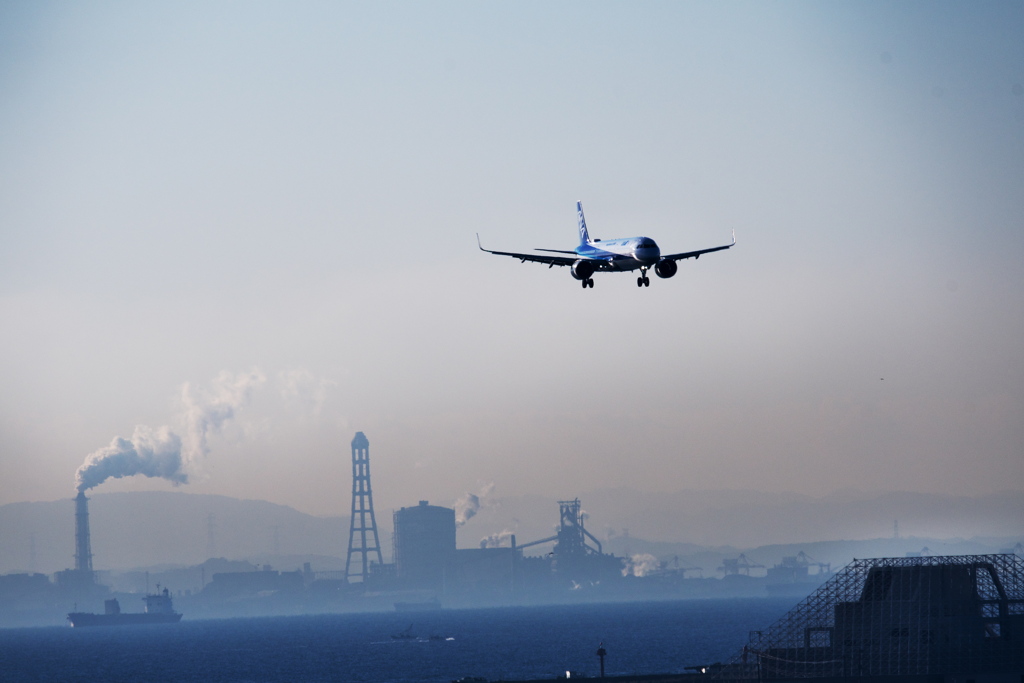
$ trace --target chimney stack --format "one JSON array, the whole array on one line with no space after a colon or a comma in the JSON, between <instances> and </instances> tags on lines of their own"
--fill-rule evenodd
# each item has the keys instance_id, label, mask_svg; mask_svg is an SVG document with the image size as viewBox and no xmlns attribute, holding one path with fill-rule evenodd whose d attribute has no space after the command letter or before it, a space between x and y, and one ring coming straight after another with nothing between
<instances>
[{"instance_id":1,"label":"chimney stack","mask_svg":"<svg viewBox=\"0 0 1024 683\"><path fill-rule=\"evenodd\" d=\"M87 501L84 491L79 491L75 501L75 570L81 572L88 572L91 577L93 571Z\"/></svg>"}]
</instances>

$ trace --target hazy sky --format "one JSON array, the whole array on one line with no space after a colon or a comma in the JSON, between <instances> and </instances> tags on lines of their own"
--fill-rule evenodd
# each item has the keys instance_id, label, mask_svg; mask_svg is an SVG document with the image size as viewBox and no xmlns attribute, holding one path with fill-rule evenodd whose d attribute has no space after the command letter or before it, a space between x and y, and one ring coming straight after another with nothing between
<instances>
[{"instance_id":1,"label":"hazy sky","mask_svg":"<svg viewBox=\"0 0 1024 683\"><path fill-rule=\"evenodd\" d=\"M468 491L572 497L585 490L622 485L644 490L747 489L822 494L844 488L973 494L1024 489L1024 8L1021 2L555 3L6 2L0 16L0 503L69 497L84 458L142 426L188 436L190 409L245 375L249 390L208 432L184 490L270 500L316 514L346 513L350 503L350 440L358 429L370 438L375 502L382 511L425 500L447 505ZM737 248L680 264L679 275L641 290L630 275L598 274L594 290L583 290L567 271L480 253L473 233L495 249L573 248L576 200L582 200L594 237L651 236L668 253L723 244L736 229ZM136 478L105 481L96 491L171 489L169 481Z\"/></svg>"}]
</instances>

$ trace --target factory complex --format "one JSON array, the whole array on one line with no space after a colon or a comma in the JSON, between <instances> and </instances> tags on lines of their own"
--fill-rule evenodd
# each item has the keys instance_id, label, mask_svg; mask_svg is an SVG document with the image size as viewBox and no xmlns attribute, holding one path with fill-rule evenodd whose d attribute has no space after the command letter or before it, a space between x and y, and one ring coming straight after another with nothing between
<instances>
[{"instance_id":1,"label":"factory complex","mask_svg":"<svg viewBox=\"0 0 1024 683\"><path fill-rule=\"evenodd\" d=\"M1024 560L1012 550L992 555L930 556L857 560L837 573L801 553L769 569L742 556L722 562L722 579L691 577L684 569L633 572L629 561L604 551L601 541L586 529L580 499L560 501L554 535L522 542L508 532L477 548L457 548L458 511L422 500L393 512L392 562L385 562L374 508L370 471L369 442L361 431L352 440L352 499L344 570L316 571L308 561L300 570L280 571L265 565L254 571L213 571L198 591L177 589L172 610L170 586L145 591L146 612L121 609L141 596L111 589L93 568L88 498L82 488L74 500L75 566L56 573L52 582L45 574L0 575L0 626L54 623L63 616L75 626L171 623L184 619L392 610L417 611L473 607L626 600L733 596L754 569L807 597L770 628L753 632L733 659L702 670L700 678L721 681L897 681L921 683L1019 683L1024 672ZM697 673L642 677L648 681L694 681Z\"/></svg>"},{"instance_id":2,"label":"factory complex","mask_svg":"<svg viewBox=\"0 0 1024 683\"><path fill-rule=\"evenodd\" d=\"M526 604L580 600L592 601L633 597L623 559L604 552L600 541L586 529L579 499L559 502L559 523L555 535L519 544L514 534L507 535L497 547L456 548L456 509L421 502L393 511L392 562L385 563L373 504L368 439L359 431L352 442L352 508L344 571L316 571L308 561L300 570L280 571L264 565L257 571L226 571L210 573L200 591L175 596L186 617L305 613ZM50 593L79 604L109 599L110 589L99 581L93 567L88 499L81 490L75 499L75 567L55 573ZM41 574L28 577L38 588L50 583ZM533 547L537 555L523 553Z\"/></svg>"},{"instance_id":3,"label":"factory complex","mask_svg":"<svg viewBox=\"0 0 1024 683\"><path fill-rule=\"evenodd\" d=\"M510 531L495 535L475 548L457 548L458 511L421 500L393 511L390 561L386 563L373 502L368 438L360 431L351 442L352 471L351 512L346 548L344 537L336 540L339 555L345 558L344 568L314 566L315 559L284 569L212 556L202 566L159 572L131 572L132 582L114 572L94 570L88 499L82 487L74 499L74 566L49 576L35 573L0 576L0 626L62 623L69 612L100 612L115 599L125 613L137 611L155 584L163 584L186 619L389 610L405 610L604 601L767 595L766 586L801 596L832 575L830 566L812 561L801 553L767 569L741 556L717 567L724 579L702 577L700 567L667 565L648 555L642 571L629 559L607 552L598 538L584 527L586 517L579 499L562 500L551 511L553 534L543 538L519 539ZM751 570L764 569L764 577L753 578Z\"/></svg>"}]
</instances>

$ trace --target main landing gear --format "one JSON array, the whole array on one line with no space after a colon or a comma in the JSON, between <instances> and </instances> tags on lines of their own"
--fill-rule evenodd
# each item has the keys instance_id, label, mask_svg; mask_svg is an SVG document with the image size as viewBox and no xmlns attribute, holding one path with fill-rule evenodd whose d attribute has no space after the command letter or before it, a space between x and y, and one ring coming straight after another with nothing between
<instances>
[{"instance_id":1,"label":"main landing gear","mask_svg":"<svg viewBox=\"0 0 1024 683\"><path fill-rule=\"evenodd\" d=\"M588 278L581 281L582 287L585 288L589 287L592 288L594 287L594 282L593 278Z\"/></svg>"},{"instance_id":2,"label":"main landing gear","mask_svg":"<svg viewBox=\"0 0 1024 683\"><path fill-rule=\"evenodd\" d=\"M637 287L649 287L650 283L650 279L646 274L647 268L641 268L641 276L637 278Z\"/></svg>"}]
</instances>

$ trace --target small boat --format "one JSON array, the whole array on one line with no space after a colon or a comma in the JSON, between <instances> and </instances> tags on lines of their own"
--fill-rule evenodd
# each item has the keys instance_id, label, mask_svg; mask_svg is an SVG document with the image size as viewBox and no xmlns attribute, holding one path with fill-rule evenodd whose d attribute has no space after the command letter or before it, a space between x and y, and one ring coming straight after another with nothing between
<instances>
[{"instance_id":1,"label":"small boat","mask_svg":"<svg viewBox=\"0 0 1024 683\"><path fill-rule=\"evenodd\" d=\"M397 640L412 640L417 637L412 633L413 624L410 624L408 628L398 633L391 635L391 638Z\"/></svg>"}]
</instances>

